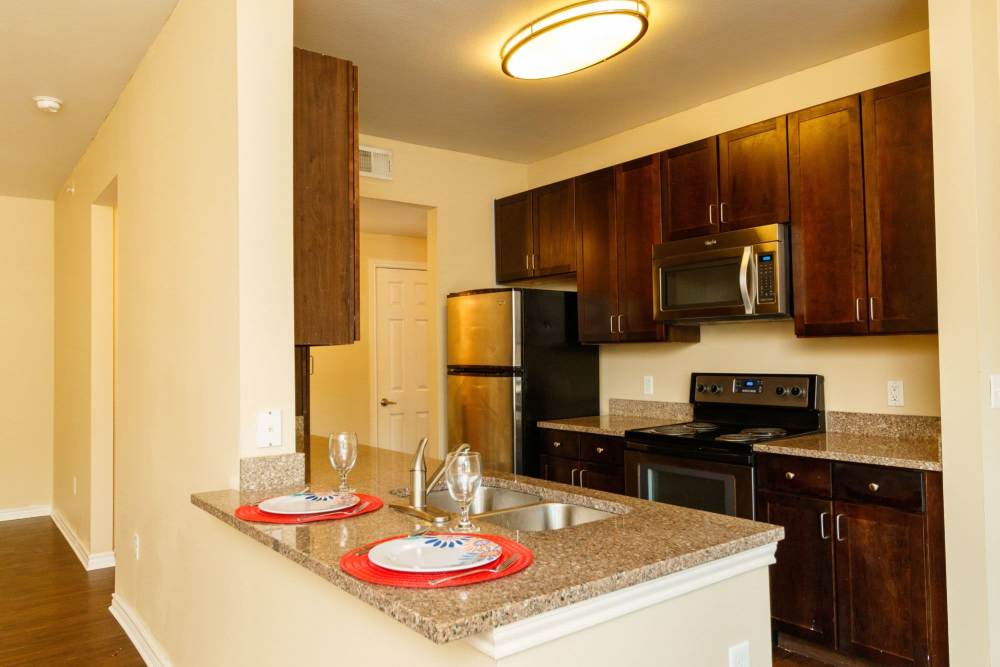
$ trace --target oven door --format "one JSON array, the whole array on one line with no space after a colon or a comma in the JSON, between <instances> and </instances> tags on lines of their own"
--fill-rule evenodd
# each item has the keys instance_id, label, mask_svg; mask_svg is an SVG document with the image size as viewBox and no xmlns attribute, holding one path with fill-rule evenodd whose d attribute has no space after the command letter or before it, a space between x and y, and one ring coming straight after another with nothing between
<instances>
[{"instance_id":1,"label":"oven door","mask_svg":"<svg viewBox=\"0 0 1000 667\"><path fill-rule=\"evenodd\" d=\"M680 320L742 318L754 315L756 299L756 254L752 245L714 249L679 255L666 254L664 246L658 246L654 252L653 269L654 293L654 313L657 320Z\"/></svg>"},{"instance_id":2,"label":"oven door","mask_svg":"<svg viewBox=\"0 0 1000 667\"><path fill-rule=\"evenodd\" d=\"M754 486L752 466L674 457L665 455L626 450L626 493L635 497L748 519L754 519Z\"/></svg>"}]
</instances>

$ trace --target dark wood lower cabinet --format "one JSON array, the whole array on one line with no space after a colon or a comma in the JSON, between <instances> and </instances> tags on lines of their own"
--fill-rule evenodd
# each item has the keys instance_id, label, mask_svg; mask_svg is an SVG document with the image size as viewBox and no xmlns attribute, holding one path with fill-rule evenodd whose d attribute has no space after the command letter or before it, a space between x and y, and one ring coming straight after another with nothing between
<instances>
[{"instance_id":1,"label":"dark wood lower cabinet","mask_svg":"<svg viewBox=\"0 0 1000 667\"><path fill-rule=\"evenodd\" d=\"M796 470L796 463L825 466L821 476L832 481L829 485L803 485L797 488L784 484L780 475L758 475L758 519L785 527L785 539L779 544L771 575L772 620L775 631L794 635L873 665L939 666L948 664L941 473L847 463L833 463L771 455L759 455L758 470Z\"/></svg>"},{"instance_id":2,"label":"dark wood lower cabinet","mask_svg":"<svg viewBox=\"0 0 1000 667\"><path fill-rule=\"evenodd\" d=\"M836 618L834 598L834 545L832 537L833 503L828 500L818 499L761 491L758 495L758 516L761 521L783 526L785 530L785 539L778 543L775 565L771 567L771 608L772 618L777 629L810 640L827 647L834 648L836 641Z\"/></svg>"},{"instance_id":3,"label":"dark wood lower cabinet","mask_svg":"<svg viewBox=\"0 0 1000 667\"><path fill-rule=\"evenodd\" d=\"M540 454L538 469L542 479L590 489L620 494L625 492L624 460L624 442L622 438L572 432L543 429L541 439L544 453Z\"/></svg>"},{"instance_id":4,"label":"dark wood lower cabinet","mask_svg":"<svg viewBox=\"0 0 1000 667\"><path fill-rule=\"evenodd\" d=\"M837 603L839 624L839 650L887 665L929 665L928 601L926 539L923 516L886 507L837 502L835 506L836 532Z\"/></svg>"}]
</instances>

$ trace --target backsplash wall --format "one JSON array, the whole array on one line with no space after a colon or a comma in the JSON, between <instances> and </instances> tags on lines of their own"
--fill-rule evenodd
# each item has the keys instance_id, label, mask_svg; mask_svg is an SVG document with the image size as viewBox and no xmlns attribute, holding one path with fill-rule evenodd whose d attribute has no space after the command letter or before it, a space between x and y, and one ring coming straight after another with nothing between
<instances>
[{"instance_id":1,"label":"backsplash wall","mask_svg":"<svg viewBox=\"0 0 1000 667\"><path fill-rule=\"evenodd\" d=\"M659 343L603 345L600 352L601 410L608 413L608 398L668 401L689 401L690 372L729 372L817 373L825 377L827 410L920 415L940 415L937 335L799 339L795 337L792 321L705 325L701 329L701 342L696 344ZM887 381L891 380L904 380L904 407L887 407ZM653 375L655 392L650 396L642 393L644 375Z\"/></svg>"}]
</instances>

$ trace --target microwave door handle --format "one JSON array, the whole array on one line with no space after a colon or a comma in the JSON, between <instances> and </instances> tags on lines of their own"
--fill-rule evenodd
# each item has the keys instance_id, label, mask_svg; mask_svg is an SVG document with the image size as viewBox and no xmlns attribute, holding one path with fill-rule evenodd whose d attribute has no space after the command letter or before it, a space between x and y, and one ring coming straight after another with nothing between
<instances>
[{"instance_id":1,"label":"microwave door handle","mask_svg":"<svg viewBox=\"0 0 1000 667\"><path fill-rule=\"evenodd\" d=\"M750 268L753 251L753 246L744 246L740 267L739 280L739 287L746 315L752 315L754 312L754 300L751 291L748 274Z\"/></svg>"}]
</instances>

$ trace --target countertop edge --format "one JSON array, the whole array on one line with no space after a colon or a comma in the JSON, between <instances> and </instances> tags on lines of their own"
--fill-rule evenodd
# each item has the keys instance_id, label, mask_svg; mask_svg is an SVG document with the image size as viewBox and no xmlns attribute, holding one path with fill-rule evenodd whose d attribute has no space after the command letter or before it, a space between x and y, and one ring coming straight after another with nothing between
<instances>
[{"instance_id":1,"label":"countertop edge","mask_svg":"<svg viewBox=\"0 0 1000 667\"><path fill-rule=\"evenodd\" d=\"M776 443L767 444L754 444L754 452L778 455L818 459L839 462L855 463L933 472L941 472L944 468L940 462L918 459L911 459L840 452L821 451L810 449L797 448L792 444L783 445Z\"/></svg>"},{"instance_id":2,"label":"countertop edge","mask_svg":"<svg viewBox=\"0 0 1000 667\"><path fill-rule=\"evenodd\" d=\"M778 541L784 539L784 529L776 526L769 530L738 538L664 561L622 571L610 576L566 587L556 595L550 592L513 603L508 607L479 613L459 620L447 619L437 622L420 619L404 607L379 599L377 588L346 575L337 567L317 562L255 527L253 523L243 521L201 499L198 493L191 493L190 498L192 505L315 574L361 601L387 614L390 618L416 631L434 643L443 644L464 639L522 620L637 585Z\"/></svg>"}]
</instances>

